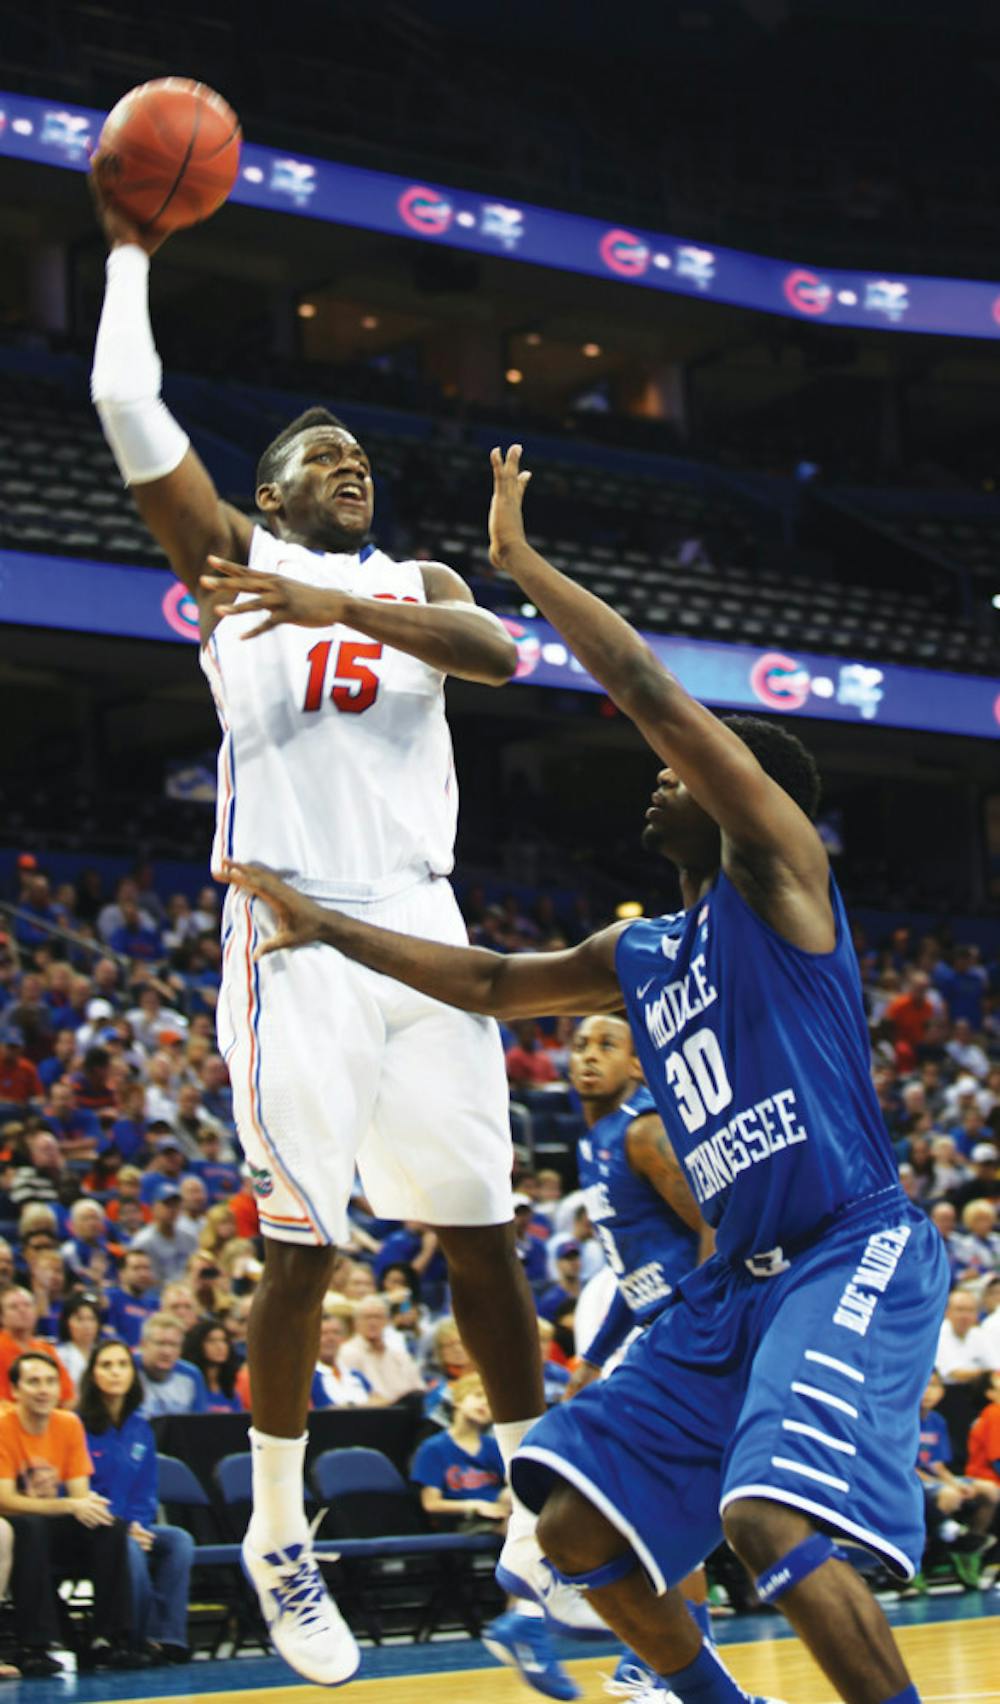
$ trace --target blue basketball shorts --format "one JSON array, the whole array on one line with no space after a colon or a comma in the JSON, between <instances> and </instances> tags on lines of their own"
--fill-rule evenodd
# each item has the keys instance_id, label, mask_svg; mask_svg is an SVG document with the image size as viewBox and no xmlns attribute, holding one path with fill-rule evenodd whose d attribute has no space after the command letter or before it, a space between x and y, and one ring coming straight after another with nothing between
<instances>
[{"instance_id":1,"label":"blue basketball shorts","mask_svg":"<svg viewBox=\"0 0 1000 1704\"><path fill-rule=\"evenodd\" d=\"M513 1489L530 1509L540 1511L557 1480L574 1485L628 1540L658 1593L678 1583L720 1543L725 1507L744 1498L760 1498L797 1508L823 1530L872 1550L895 1574L910 1579L920 1563L925 1531L923 1494L915 1470L919 1440L919 1405L935 1356L950 1276L942 1240L928 1219L894 1190L851 1205L817 1241L795 1255L772 1277L756 1277L716 1256L681 1282L663 1313L633 1345L619 1369L541 1418L526 1437L512 1465Z\"/></svg>"}]
</instances>

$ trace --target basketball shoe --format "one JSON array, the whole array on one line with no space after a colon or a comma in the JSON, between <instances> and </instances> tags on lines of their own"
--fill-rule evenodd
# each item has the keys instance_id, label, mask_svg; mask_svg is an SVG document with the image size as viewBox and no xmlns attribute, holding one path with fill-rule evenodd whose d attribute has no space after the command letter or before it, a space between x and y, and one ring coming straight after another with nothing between
<instances>
[{"instance_id":1,"label":"basketball shoe","mask_svg":"<svg viewBox=\"0 0 1000 1704\"><path fill-rule=\"evenodd\" d=\"M635 1653L625 1650L612 1676L602 1675L605 1693L612 1697L629 1700L631 1704L682 1704L682 1700L668 1688L666 1681L649 1668ZM780 1700L770 1699L744 1693L725 1671L733 1689L733 1697L742 1704L781 1704Z\"/></svg>"},{"instance_id":2,"label":"basketball shoe","mask_svg":"<svg viewBox=\"0 0 1000 1704\"><path fill-rule=\"evenodd\" d=\"M551 1638L544 1619L510 1611L495 1619L482 1632L482 1643L492 1655L507 1666L516 1668L525 1682L537 1691L552 1699L570 1701L580 1697L580 1690L560 1665L551 1646Z\"/></svg>"},{"instance_id":3,"label":"basketball shoe","mask_svg":"<svg viewBox=\"0 0 1000 1704\"><path fill-rule=\"evenodd\" d=\"M299 1674L318 1685L339 1686L353 1678L360 1664L360 1652L352 1633L328 1593L313 1551L311 1534L305 1541L263 1554L258 1552L244 1539L241 1552L243 1571L258 1595L263 1618L276 1651Z\"/></svg>"},{"instance_id":4,"label":"basketball shoe","mask_svg":"<svg viewBox=\"0 0 1000 1704\"><path fill-rule=\"evenodd\" d=\"M613 1637L609 1629L580 1591L562 1581L544 1557L534 1535L534 1521L529 1530L516 1531L514 1517L498 1561L495 1577L499 1586L511 1596L526 1598L541 1606L551 1631L573 1637L596 1638Z\"/></svg>"}]
</instances>

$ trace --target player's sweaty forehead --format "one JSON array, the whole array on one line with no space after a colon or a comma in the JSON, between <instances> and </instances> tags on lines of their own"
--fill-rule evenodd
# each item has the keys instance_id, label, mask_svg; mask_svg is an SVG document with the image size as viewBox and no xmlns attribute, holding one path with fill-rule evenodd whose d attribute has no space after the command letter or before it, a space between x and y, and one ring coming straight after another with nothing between
<instances>
[{"instance_id":1,"label":"player's sweaty forehead","mask_svg":"<svg viewBox=\"0 0 1000 1704\"><path fill-rule=\"evenodd\" d=\"M319 451L330 451L342 462L349 458L360 460L370 472L370 460L359 441L343 427L321 426L309 428L296 436L290 447L292 463L302 464Z\"/></svg>"}]
</instances>

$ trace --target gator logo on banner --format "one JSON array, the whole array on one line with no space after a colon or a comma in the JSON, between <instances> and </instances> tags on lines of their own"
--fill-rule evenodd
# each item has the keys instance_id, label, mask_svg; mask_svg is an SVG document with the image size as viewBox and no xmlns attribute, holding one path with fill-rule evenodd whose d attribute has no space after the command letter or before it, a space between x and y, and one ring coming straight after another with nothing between
<instances>
[{"instance_id":1,"label":"gator logo on banner","mask_svg":"<svg viewBox=\"0 0 1000 1704\"><path fill-rule=\"evenodd\" d=\"M453 210L450 203L437 192L415 184L401 194L397 204L399 213L405 223L420 235L443 235L451 224Z\"/></svg>"},{"instance_id":2,"label":"gator logo on banner","mask_svg":"<svg viewBox=\"0 0 1000 1704\"><path fill-rule=\"evenodd\" d=\"M625 230L616 228L608 231L602 236L599 245L600 256L606 266L620 276L627 278L638 278L646 271L651 259L650 248L640 238Z\"/></svg>"},{"instance_id":3,"label":"gator logo on banner","mask_svg":"<svg viewBox=\"0 0 1000 1704\"><path fill-rule=\"evenodd\" d=\"M196 600L182 584L178 583L169 588L162 600L161 607L162 613L168 625L180 637L197 643L200 639L198 606Z\"/></svg>"}]
</instances>

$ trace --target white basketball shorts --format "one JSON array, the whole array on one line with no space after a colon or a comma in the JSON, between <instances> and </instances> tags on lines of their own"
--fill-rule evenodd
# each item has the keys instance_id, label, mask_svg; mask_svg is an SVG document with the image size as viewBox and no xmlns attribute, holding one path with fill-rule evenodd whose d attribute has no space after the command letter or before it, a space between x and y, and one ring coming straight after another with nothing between
<instances>
[{"instance_id":1,"label":"white basketball shorts","mask_svg":"<svg viewBox=\"0 0 1000 1704\"><path fill-rule=\"evenodd\" d=\"M505 1064L495 1021L461 1012L355 963L324 944L277 953L254 964L253 951L275 931L267 905L230 888L224 907L222 987L218 1004L218 1044L229 1066L238 1134L249 1166L264 1235L288 1242L321 1245L347 1241L347 1208L357 1168L375 1216L447 1226L500 1224L511 1219L511 1144ZM341 908L386 928L451 944L467 945L467 932L448 880L432 877L394 897Z\"/></svg>"}]
</instances>

